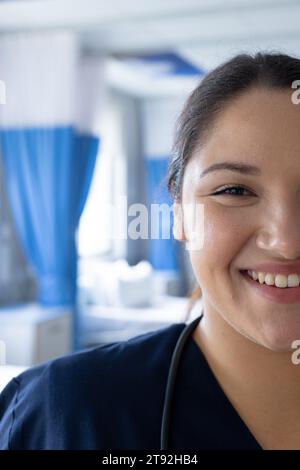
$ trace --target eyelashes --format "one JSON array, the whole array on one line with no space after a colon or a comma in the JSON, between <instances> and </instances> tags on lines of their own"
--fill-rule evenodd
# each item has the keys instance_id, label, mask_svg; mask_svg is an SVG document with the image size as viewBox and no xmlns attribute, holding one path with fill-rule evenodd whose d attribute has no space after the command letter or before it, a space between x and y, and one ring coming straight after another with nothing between
<instances>
[{"instance_id":1,"label":"eyelashes","mask_svg":"<svg viewBox=\"0 0 300 470\"><path fill-rule=\"evenodd\" d=\"M241 186L228 186L218 191L213 193L212 195L225 195L237 197L245 197L253 195L253 193L249 190L248 189ZM250 194L242 194L240 193L244 191L245 191L249 193ZM228 193L225 191L237 191L233 193Z\"/></svg>"}]
</instances>

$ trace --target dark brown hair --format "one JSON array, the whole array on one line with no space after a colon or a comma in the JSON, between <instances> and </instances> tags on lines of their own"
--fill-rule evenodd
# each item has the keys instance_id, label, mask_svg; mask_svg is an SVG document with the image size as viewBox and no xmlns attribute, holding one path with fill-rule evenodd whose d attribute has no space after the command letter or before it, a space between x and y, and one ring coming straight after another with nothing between
<instances>
[{"instance_id":1,"label":"dark brown hair","mask_svg":"<svg viewBox=\"0 0 300 470\"><path fill-rule=\"evenodd\" d=\"M177 122L172 155L169 165L167 180L168 189L173 199L180 201L182 193L182 186L184 171L188 162L195 150L202 147L212 128L218 114L222 112L227 104L251 88L260 87L268 89L292 89L292 83L296 80L300 80L300 59L276 52L260 52L253 55L243 53L236 56L214 69L203 78L187 100ZM200 287L196 285L189 307L189 312L195 301L195 293L199 298Z\"/></svg>"}]
</instances>

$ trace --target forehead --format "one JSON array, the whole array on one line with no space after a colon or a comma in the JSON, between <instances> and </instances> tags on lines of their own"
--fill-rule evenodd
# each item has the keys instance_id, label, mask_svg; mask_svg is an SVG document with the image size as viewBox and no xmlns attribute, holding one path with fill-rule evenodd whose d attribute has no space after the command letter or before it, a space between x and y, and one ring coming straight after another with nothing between
<instances>
[{"instance_id":1,"label":"forehead","mask_svg":"<svg viewBox=\"0 0 300 470\"><path fill-rule=\"evenodd\" d=\"M248 91L236 98L224 107L213 124L201 153L201 166L214 163L229 157L233 160L252 162L260 166L292 163L300 165L300 106L291 101L293 89L270 89L261 88Z\"/></svg>"}]
</instances>

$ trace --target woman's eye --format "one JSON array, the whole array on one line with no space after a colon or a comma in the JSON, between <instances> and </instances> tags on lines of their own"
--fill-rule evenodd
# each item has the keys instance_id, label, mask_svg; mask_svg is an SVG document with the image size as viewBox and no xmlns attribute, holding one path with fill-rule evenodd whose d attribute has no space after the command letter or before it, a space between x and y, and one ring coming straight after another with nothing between
<instances>
[{"instance_id":1,"label":"woman's eye","mask_svg":"<svg viewBox=\"0 0 300 470\"><path fill-rule=\"evenodd\" d=\"M251 195L251 192L245 188L240 186L231 186L224 188L212 194L213 195L223 195L221 194L232 196L246 196ZM248 194L244 194L245 191L249 193Z\"/></svg>"}]
</instances>

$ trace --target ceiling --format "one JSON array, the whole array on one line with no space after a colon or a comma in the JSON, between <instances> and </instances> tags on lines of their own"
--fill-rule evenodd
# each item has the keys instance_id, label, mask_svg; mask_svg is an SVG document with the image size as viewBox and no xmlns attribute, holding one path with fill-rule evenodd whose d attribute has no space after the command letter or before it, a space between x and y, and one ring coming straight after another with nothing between
<instances>
[{"instance_id":1,"label":"ceiling","mask_svg":"<svg viewBox=\"0 0 300 470\"><path fill-rule=\"evenodd\" d=\"M114 59L113 67L117 67L117 59L125 55L165 52L176 52L200 69L209 70L236 53L244 51L249 52L260 50L280 50L300 57L300 0L125 0L8 0L0 2L0 33L21 31L70 30L77 32L83 47L92 53L107 54Z\"/></svg>"},{"instance_id":2,"label":"ceiling","mask_svg":"<svg viewBox=\"0 0 300 470\"><path fill-rule=\"evenodd\" d=\"M281 49L299 55L300 43L300 0L139 0L12 0L0 2L0 32L54 29L71 29L79 32L85 46L93 50L115 53L151 52L161 50L174 50L180 52L198 66L209 69L239 50L272 49Z\"/></svg>"}]
</instances>

